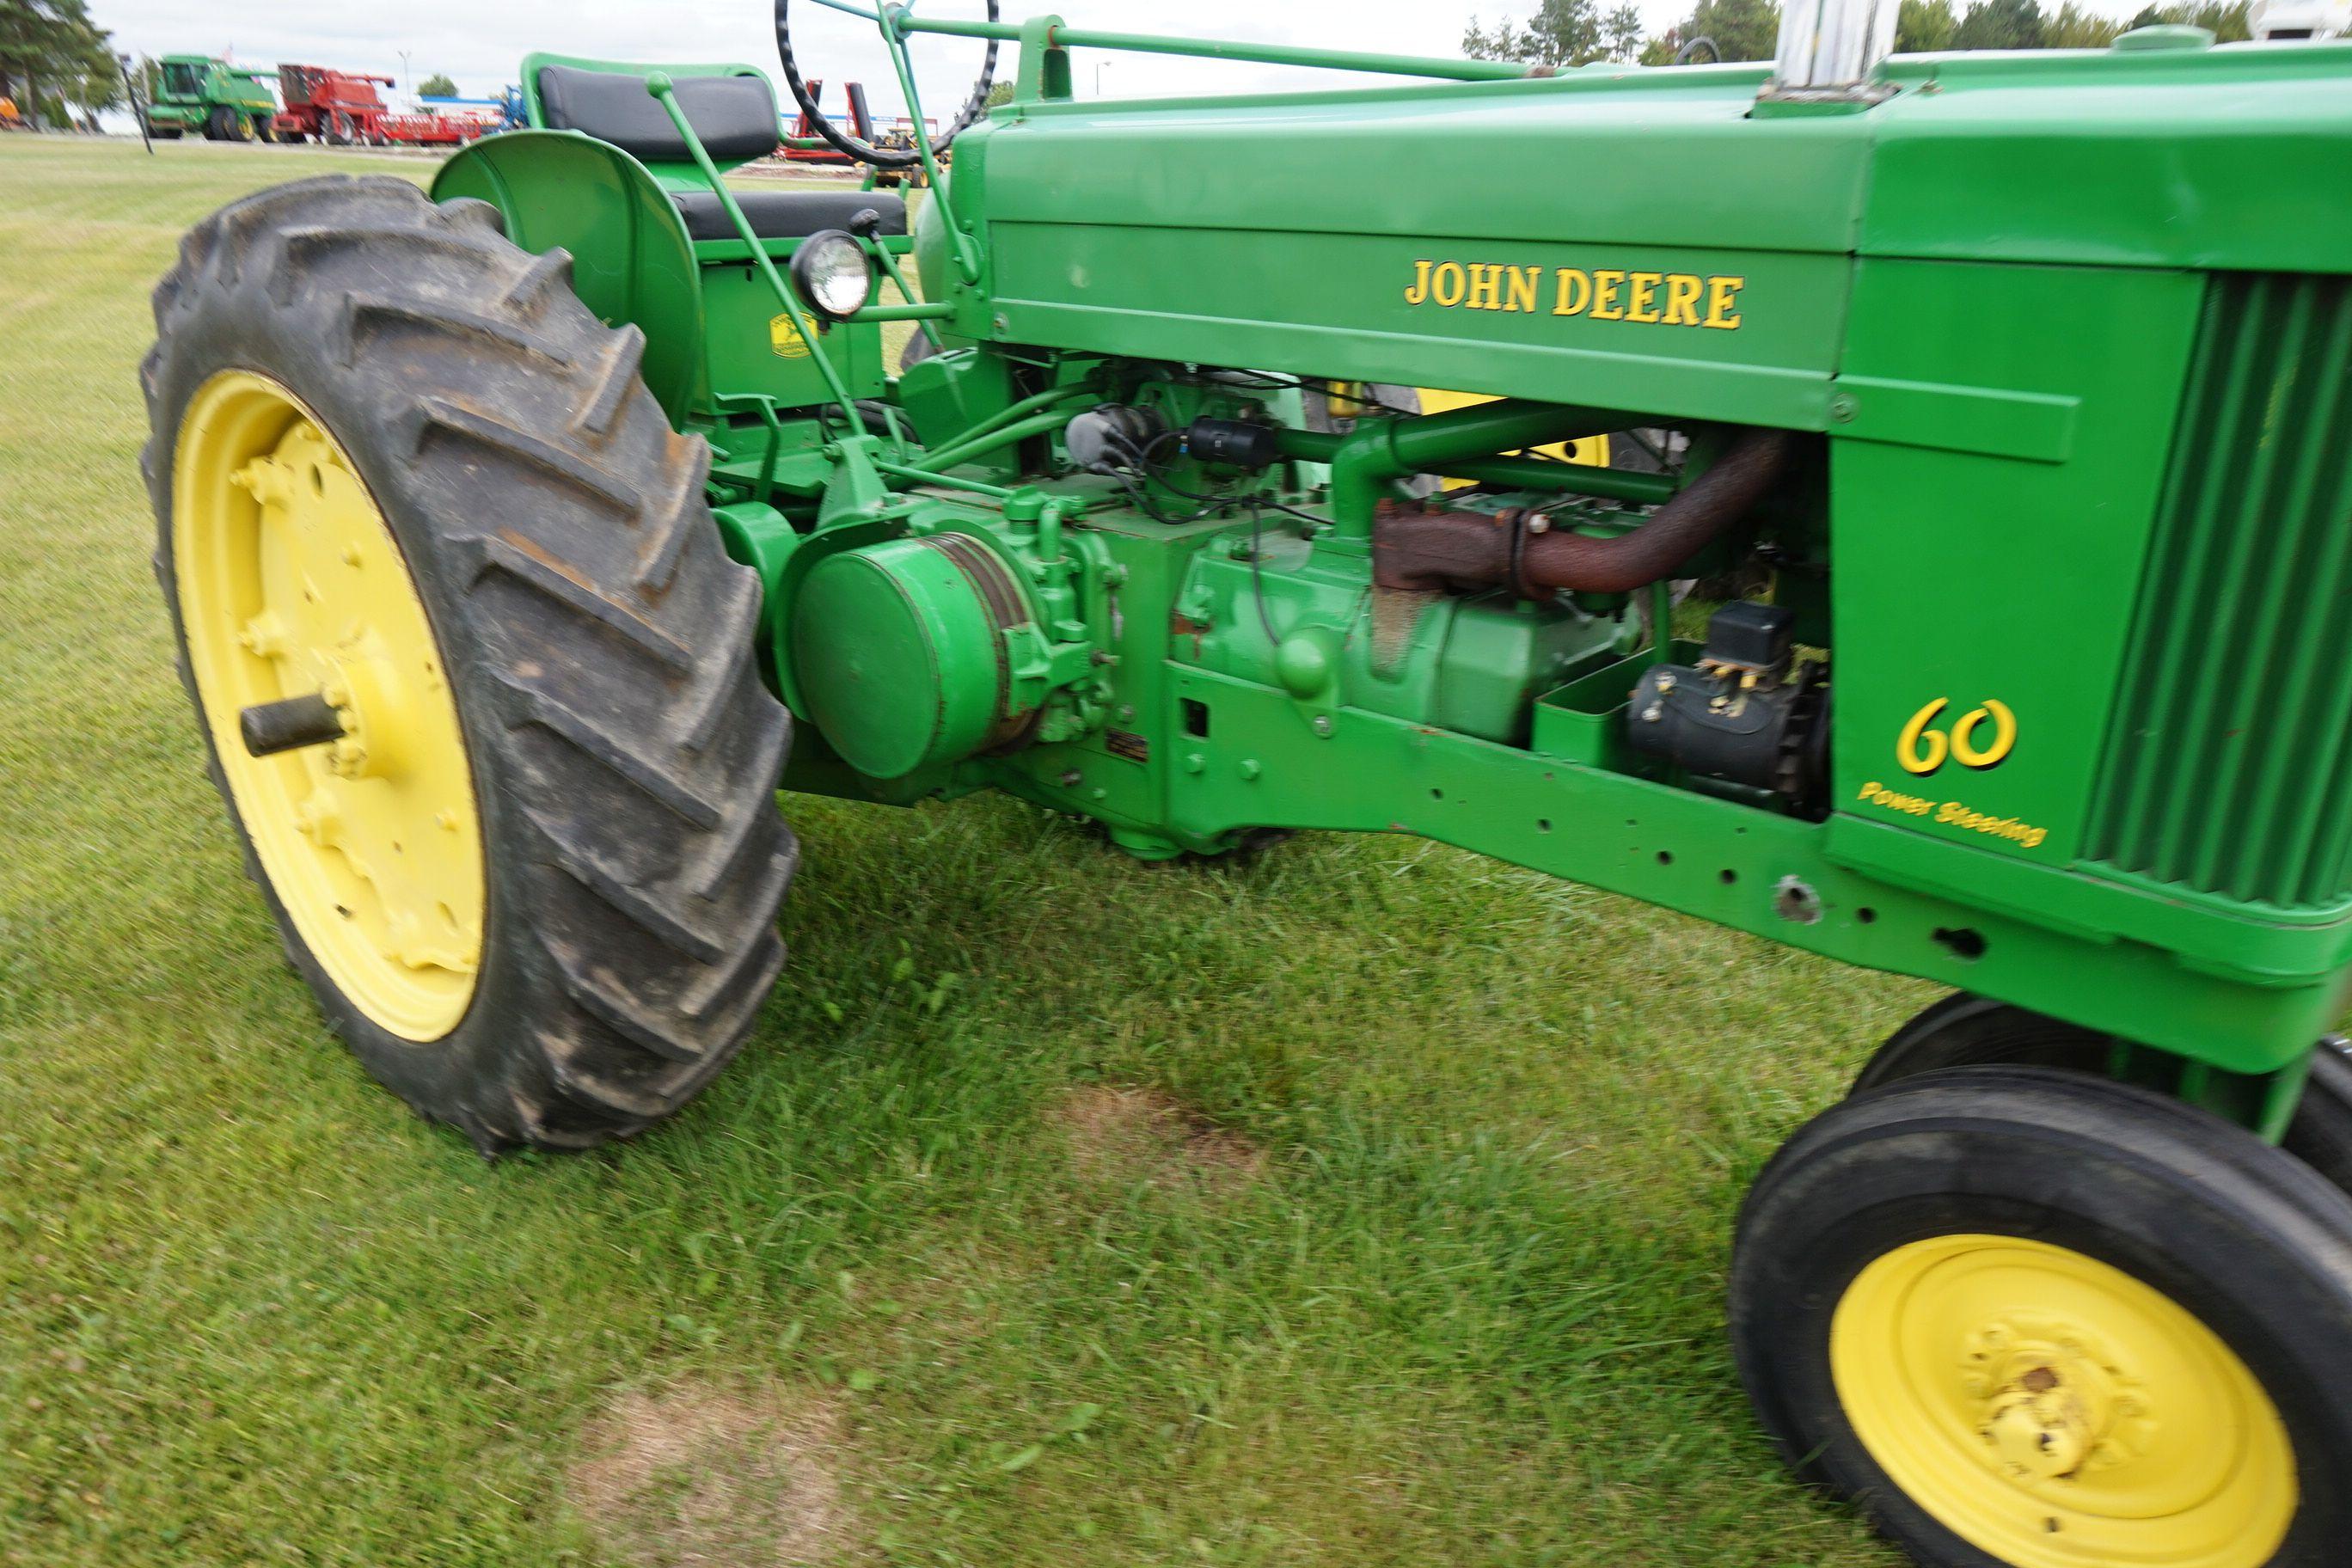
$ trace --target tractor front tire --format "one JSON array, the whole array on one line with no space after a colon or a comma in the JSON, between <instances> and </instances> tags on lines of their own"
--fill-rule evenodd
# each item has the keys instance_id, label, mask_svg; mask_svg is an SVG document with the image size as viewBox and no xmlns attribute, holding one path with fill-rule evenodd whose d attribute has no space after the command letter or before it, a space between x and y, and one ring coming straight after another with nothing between
<instances>
[{"instance_id":1,"label":"tractor front tire","mask_svg":"<svg viewBox=\"0 0 2352 1568\"><path fill-rule=\"evenodd\" d=\"M1841 1102L1800 1130L1766 1166L1743 1205L1734 1245L1728 1318L1738 1369L1765 1427L1792 1468L1858 1506L1924 1568L2079 1568L2100 1563L2205 1568L2337 1568L2352 1532L2352 1201L2292 1158L2208 1114L2141 1089L2052 1069L1988 1066L1931 1073Z\"/></svg>"},{"instance_id":2,"label":"tractor front tire","mask_svg":"<svg viewBox=\"0 0 2352 1568\"><path fill-rule=\"evenodd\" d=\"M1861 1095L1923 1074L1956 1068L1998 1065L2039 1067L2105 1077L2115 1037L1972 994L1958 993L1929 1005L1890 1037L1864 1067L1850 1092ZM2347 1194L2352 1194L2352 1046L2332 1037L2316 1046L2302 1100L2281 1141L2284 1148Z\"/></svg>"},{"instance_id":3,"label":"tractor front tire","mask_svg":"<svg viewBox=\"0 0 2352 1568\"><path fill-rule=\"evenodd\" d=\"M192 229L153 299L159 340L141 369L152 436L142 460L159 523L156 565L212 770L292 963L365 1068L426 1117L460 1127L480 1150L585 1147L635 1131L676 1109L719 1072L751 1028L783 958L773 921L797 855L774 804L790 725L755 671L758 580L727 558L705 500L708 447L674 431L641 381L639 331L606 328L573 295L566 254L526 255L480 202L436 205L405 180L328 175L267 191L225 208Z\"/></svg>"}]
</instances>

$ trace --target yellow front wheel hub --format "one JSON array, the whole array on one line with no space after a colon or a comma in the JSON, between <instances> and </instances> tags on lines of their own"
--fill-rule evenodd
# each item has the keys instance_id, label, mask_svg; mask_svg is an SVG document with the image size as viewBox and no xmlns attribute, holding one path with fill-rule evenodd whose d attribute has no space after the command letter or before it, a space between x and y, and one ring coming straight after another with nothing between
<instances>
[{"instance_id":1,"label":"yellow front wheel hub","mask_svg":"<svg viewBox=\"0 0 2352 1568\"><path fill-rule=\"evenodd\" d=\"M1831 1366L1837 1394L1854 1434L1895 1486L1952 1533L2015 1568L2262 1568L2286 1537L2299 1499L2291 1439L2264 1388L2217 1334L2168 1297L2108 1264L2058 1246L1997 1235L1952 1235L1908 1244L1873 1260L1846 1290L1832 1320Z\"/></svg>"},{"instance_id":2,"label":"yellow front wheel hub","mask_svg":"<svg viewBox=\"0 0 2352 1568\"><path fill-rule=\"evenodd\" d=\"M464 1017L474 994L485 916L482 837L470 767L445 660L404 556L365 484L335 436L282 384L251 372L215 374L191 400L175 446L172 543L182 627L195 687L233 805L269 883L302 940L342 996L381 1029L415 1043L442 1038ZM257 757L240 734L240 716L249 709L314 695L333 708L338 734L300 749Z\"/></svg>"}]
</instances>

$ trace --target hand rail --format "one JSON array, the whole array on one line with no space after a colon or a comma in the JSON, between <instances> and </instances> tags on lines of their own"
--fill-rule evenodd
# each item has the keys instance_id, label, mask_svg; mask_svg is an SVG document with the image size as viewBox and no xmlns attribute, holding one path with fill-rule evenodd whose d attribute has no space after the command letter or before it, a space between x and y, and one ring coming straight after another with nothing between
<instances>
[{"instance_id":1,"label":"hand rail","mask_svg":"<svg viewBox=\"0 0 2352 1568\"><path fill-rule=\"evenodd\" d=\"M1549 68L1515 62L1383 54L1077 28L1056 24L1047 33L1048 46L1056 48L1094 48L1472 81L1514 79L1551 73ZM819 4L871 21L898 34L913 32L1020 42L1023 31L1019 24L919 18L901 5L884 5L878 11L844 0L815 0Z\"/></svg>"}]
</instances>

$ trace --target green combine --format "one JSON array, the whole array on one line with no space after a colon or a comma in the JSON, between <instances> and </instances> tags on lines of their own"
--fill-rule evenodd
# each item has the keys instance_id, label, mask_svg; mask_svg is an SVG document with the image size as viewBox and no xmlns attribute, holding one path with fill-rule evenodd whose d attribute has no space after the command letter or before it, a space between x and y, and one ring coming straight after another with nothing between
<instances>
[{"instance_id":1,"label":"green combine","mask_svg":"<svg viewBox=\"0 0 2352 1568\"><path fill-rule=\"evenodd\" d=\"M150 136L173 141L192 132L214 141L245 142L275 140L272 127L278 109L267 80L277 73L244 69L217 58L184 54L162 57L148 100L133 105Z\"/></svg>"},{"instance_id":2,"label":"green combine","mask_svg":"<svg viewBox=\"0 0 2352 1568\"><path fill-rule=\"evenodd\" d=\"M1760 1173L1731 1242L1729 1331L1759 1419L1794 1467L1942 1568L2334 1568L2352 1559L2352 1063L2339 1041L2352 945L2352 45L2218 47L2195 28L2147 27L2099 52L1887 58L1895 10L1794 0L1774 65L1540 69L877 13L917 126L908 46L928 33L988 40L989 70L944 135L876 148L815 114L777 3L784 81L828 140L885 174L921 169L932 196L731 190L725 171L777 147L778 101L754 67L528 59L529 126L453 156L427 195L395 179L319 178L258 194L198 225L154 298L159 342L143 367L160 573L214 771L289 953L336 1031L391 1089L486 1150L591 1147L671 1112L727 1064L782 964L774 917L797 863L778 790L904 805L992 789L1081 817L1138 860L1229 854L1276 828L1418 834L1861 965L1951 985ZM1244 58L1412 78L1322 92L1111 103L1073 100L1073 49ZM1013 101L983 110L999 42L1018 47ZM1465 184L1500 145L1537 178ZM1769 588L1675 606L1691 579ZM1559 443L1607 437L1614 463L1559 460Z\"/></svg>"}]
</instances>

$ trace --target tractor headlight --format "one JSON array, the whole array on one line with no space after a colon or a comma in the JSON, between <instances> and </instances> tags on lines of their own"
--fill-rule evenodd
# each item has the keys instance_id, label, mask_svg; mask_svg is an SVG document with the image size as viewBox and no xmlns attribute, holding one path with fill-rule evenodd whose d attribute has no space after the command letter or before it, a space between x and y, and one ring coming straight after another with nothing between
<instances>
[{"instance_id":1,"label":"tractor headlight","mask_svg":"<svg viewBox=\"0 0 2352 1568\"><path fill-rule=\"evenodd\" d=\"M796 247L790 266L793 282L803 300L820 316L838 322L866 306L872 293L875 275L873 262L857 238L845 230L825 230L804 237Z\"/></svg>"}]
</instances>

